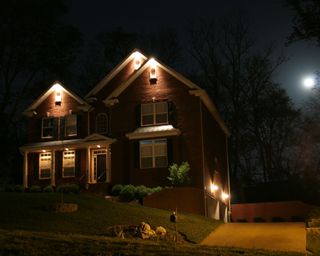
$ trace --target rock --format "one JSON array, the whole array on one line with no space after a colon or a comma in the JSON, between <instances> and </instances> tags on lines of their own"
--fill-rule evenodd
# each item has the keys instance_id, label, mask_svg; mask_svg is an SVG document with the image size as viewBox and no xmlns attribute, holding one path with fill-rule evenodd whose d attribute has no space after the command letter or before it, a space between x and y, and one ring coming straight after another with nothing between
<instances>
[{"instance_id":1,"label":"rock","mask_svg":"<svg viewBox=\"0 0 320 256\"><path fill-rule=\"evenodd\" d=\"M165 236L167 232L165 228L161 226L158 226L155 231L156 235L161 236Z\"/></svg>"}]
</instances>

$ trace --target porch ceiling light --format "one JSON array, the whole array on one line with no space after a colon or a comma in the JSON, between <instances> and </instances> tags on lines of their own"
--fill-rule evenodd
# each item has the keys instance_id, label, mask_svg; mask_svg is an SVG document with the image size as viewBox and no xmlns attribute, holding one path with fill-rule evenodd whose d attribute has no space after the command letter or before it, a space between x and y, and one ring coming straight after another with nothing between
<instances>
[{"instance_id":1,"label":"porch ceiling light","mask_svg":"<svg viewBox=\"0 0 320 256\"><path fill-rule=\"evenodd\" d=\"M134 53L134 69L137 70L140 68L142 62L141 58L141 54L137 51L135 52Z\"/></svg>"}]
</instances>

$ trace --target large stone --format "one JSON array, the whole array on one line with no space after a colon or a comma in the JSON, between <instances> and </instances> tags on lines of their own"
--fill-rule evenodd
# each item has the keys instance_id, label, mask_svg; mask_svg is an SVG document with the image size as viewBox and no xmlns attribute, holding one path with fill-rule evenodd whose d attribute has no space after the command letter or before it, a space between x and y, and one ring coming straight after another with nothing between
<instances>
[{"instance_id":1,"label":"large stone","mask_svg":"<svg viewBox=\"0 0 320 256\"><path fill-rule=\"evenodd\" d=\"M73 203L59 203L55 205L55 211L61 213L70 213L74 212L78 210L78 205Z\"/></svg>"}]
</instances>

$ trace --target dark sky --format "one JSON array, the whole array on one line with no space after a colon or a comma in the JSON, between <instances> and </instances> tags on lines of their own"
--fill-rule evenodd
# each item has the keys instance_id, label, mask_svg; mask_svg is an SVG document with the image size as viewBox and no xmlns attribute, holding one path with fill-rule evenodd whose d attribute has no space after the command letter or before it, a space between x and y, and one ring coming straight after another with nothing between
<instances>
[{"instance_id":1,"label":"dark sky","mask_svg":"<svg viewBox=\"0 0 320 256\"><path fill-rule=\"evenodd\" d=\"M245 13L252 22L252 30L256 35L261 46L261 49L271 41L275 42L279 53L283 53L290 59L280 67L274 77L274 80L282 85L288 92L298 106L306 100L313 92L304 88L301 81L304 77L320 69L320 47L316 47L315 42L302 42L296 43L287 47L284 45L286 38L291 31L291 21L293 14L285 4L284 0L222 0L166 1L147 1L143 0L131 1L118 1L96 0L87 1L83 0L69 0L69 13L66 21L77 26L84 33L86 38L91 38L99 32L104 31L111 30L117 27L122 27L129 31L141 32L146 31L155 31L163 26L170 26L180 30L184 30L189 19L221 17L227 15L231 15L240 10Z\"/></svg>"}]
</instances>

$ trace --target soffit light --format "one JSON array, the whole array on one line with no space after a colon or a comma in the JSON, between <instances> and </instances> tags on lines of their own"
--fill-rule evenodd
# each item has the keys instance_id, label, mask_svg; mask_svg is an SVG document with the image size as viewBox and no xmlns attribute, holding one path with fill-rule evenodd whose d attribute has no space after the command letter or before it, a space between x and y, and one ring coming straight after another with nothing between
<instances>
[{"instance_id":1,"label":"soffit light","mask_svg":"<svg viewBox=\"0 0 320 256\"><path fill-rule=\"evenodd\" d=\"M222 200L225 200L229 198L229 195L227 193L223 192L222 191L222 195L221 193Z\"/></svg>"},{"instance_id":2,"label":"soffit light","mask_svg":"<svg viewBox=\"0 0 320 256\"><path fill-rule=\"evenodd\" d=\"M210 189L212 193L216 192L219 188L218 185L217 185L213 183L211 183L210 188Z\"/></svg>"}]
</instances>

